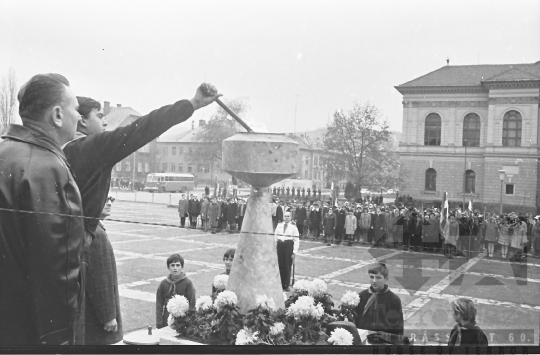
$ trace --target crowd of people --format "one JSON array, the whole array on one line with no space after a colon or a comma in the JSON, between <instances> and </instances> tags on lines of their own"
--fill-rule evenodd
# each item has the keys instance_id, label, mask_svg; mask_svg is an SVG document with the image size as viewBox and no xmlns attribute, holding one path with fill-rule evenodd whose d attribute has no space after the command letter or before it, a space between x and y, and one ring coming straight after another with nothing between
<instances>
[{"instance_id":1,"label":"crowd of people","mask_svg":"<svg viewBox=\"0 0 540 355\"><path fill-rule=\"evenodd\" d=\"M363 202L353 203L346 201L332 207L332 201L325 202L317 201L296 203L274 199L272 203L272 217L274 226L283 221L283 214L286 210L291 213L291 218L299 230L300 238L312 238L328 244L344 244L350 246L354 244L364 244L390 248L401 248L411 251L423 251L443 253L450 258L457 256L473 256L485 251L488 258L494 258L496 253L503 259L509 259L513 261L523 261L527 255L540 256L540 216L524 215L513 213L502 215L465 210L459 208L441 211L438 207L419 209L401 203L391 204Z\"/></svg>"}]
</instances>

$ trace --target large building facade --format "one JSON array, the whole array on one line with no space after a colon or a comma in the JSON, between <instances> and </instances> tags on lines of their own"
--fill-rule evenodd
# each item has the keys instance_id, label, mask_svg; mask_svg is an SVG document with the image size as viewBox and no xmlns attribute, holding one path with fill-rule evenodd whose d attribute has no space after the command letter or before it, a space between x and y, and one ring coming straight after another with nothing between
<instances>
[{"instance_id":1,"label":"large building facade","mask_svg":"<svg viewBox=\"0 0 540 355\"><path fill-rule=\"evenodd\" d=\"M539 140L540 136L539 115L540 62L529 64L495 65L446 66L396 87L403 96L403 125L399 153L400 157L401 193L411 195L415 200L430 204L438 204L444 192L448 192L450 201L455 205L465 200L467 205L471 199L475 208L498 212L501 200L505 211L529 212L536 213L540 206L539 183Z\"/></svg>"}]
</instances>

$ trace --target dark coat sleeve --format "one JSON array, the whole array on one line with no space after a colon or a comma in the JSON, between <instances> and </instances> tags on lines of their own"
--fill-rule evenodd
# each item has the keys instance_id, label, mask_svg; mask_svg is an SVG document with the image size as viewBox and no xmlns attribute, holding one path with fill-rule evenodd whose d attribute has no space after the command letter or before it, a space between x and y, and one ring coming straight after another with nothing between
<instances>
[{"instance_id":1,"label":"dark coat sleeve","mask_svg":"<svg viewBox=\"0 0 540 355\"><path fill-rule=\"evenodd\" d=\"M84 161L84 165L89 172L95 171L103 166L112 166L128 156L135 151L153 140L173 126L185 121L192 116L194 110L192 104L187 100L181 100L171 105L164 106L138 119L129 125L76 140L67 144L64 150L70 161L76 160L69 158L69 151L73 145L85 145L77 148L85 155L81 157L77 157L80 161Z\"/></svg>"},{"instance_id":2,"label":"dark coat sleeve","mask_svg":"<svg viewBox=\"0 0 540 355\"><path fill-rule=\"evenodd\" d=\"M163 321L163 308L165 304L165 296L162 289L162 283L159 284L156 294L156 328L161 328L164 326Z\"/></svg>"},{"instance_id":3,"label":"dark coat sleeve","mask_svg":"<svg viewBox=\"0 0 540 355\"><path fill-rule=\"evenodd\" d=\"M20 209L28 211L47 212L53 214L27 214L24 219L23 227L24 261L31 294L36 296L32 298L32 304L26 305L32 310L39 340L52 345L69 341L69 328L77 314L80 290L78 281L80 262L79 257L83 244L84 232L80 197L79 191L67 168L67 164L59 157L57 161L52 154L43 159L31 159L20 187L18 196L23 203Z\"/></svg>"},{"instance_id":4,"label":"dark coat sleeve","mask_svg":"<svg viewBox=\"0 0 540 355\"><path fill-rule=\"evenodd\" d=\"M88 301L92 303L98 321L103 324L116 318L117 311L116 296L115 292L117 285L116 272L112 269L115 268L114 256L112 246L104 229L98 226L95 237L90 249L90 257L86 288L88 297Z\"/></svg>"}]
</instances>

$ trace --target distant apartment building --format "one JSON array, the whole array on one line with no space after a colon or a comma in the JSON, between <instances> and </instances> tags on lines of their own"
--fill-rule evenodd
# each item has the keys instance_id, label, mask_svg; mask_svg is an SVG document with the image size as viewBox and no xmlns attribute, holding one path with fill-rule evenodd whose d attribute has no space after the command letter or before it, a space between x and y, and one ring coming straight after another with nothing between
<instances>
[{"instance_id":1,"label":"distant apartment building","mask_svg":"<svg viewBox=\"0 0 540 355\"><path fill-rule=\"evenodd\" d=\"M156 145L155 140L140 148L139 150L125 158L114 167L111 177L116 182L121 180L139 183L146 180L147 174L156 170ZM111 107L109 102L105 100L103 109L105 119L108 123L107 130L113 130L131 124L141 117L140 113L130 107L123 107L119 104L115 107Z\"/></svg>"}]
</instances>

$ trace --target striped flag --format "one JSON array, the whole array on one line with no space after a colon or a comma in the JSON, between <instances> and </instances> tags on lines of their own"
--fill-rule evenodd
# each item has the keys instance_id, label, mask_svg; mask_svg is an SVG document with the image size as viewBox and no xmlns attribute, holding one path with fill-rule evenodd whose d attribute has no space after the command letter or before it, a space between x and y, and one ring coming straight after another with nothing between
<instances>
[{"instance_id":1,"label":"striped flag","mask_svg":"<svg viewBox=\"0 0 540 355\"><path fill-rule=\"evenodd\" d=\"M445 212L446 214L446 218L448 218L449 210L449 206L447 196L447 192L444 192L443 194L443 198L441 206L441 212L440 223L442 224L444 220Z\"/></svg>"}]
</instances>

